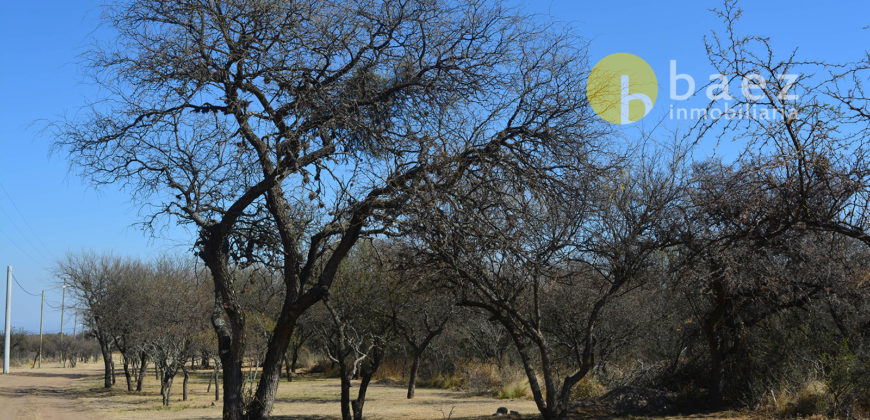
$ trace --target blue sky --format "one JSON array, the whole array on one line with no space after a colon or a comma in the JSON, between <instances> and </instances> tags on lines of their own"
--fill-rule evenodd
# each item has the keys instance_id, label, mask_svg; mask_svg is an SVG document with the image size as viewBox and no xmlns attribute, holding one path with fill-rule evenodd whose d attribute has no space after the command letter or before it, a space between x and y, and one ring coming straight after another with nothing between
<instances>
[{"instance_id":1,"label":"blue sky","mask_svg":"<svg viewBox=\"0 0 870 420\"><path fill-rule=\"evenodd\" d=\"M104 39L110 32L98 26L101 10L98 2L81 1L33 2L7 2L0 11L0 123L3 127L0 160L0 266L12 265L16 277L30 293L46 290L46 331L55 332L59 329L60 289L52 273L53 265L68 252L87 250L148 258L164 252L186 252L191 234L171 227L156 238L147 237L135 224L140 221L138 206L127 193L110 186L96 189L69 171L64 155L50 155L51 133L45 129L47 122L74 115L88 100L96 97L96 89L79 69L80 55L96 39ZM523 9L568 25L589 42L590 64L614 52L627 52L640 56L650 64L659 78L659 99L653 112L664 113L669 59L678 60L680 73L689 73L701 84L710 72L704 55L703 36L720 24L708 10L721 4L717 1L613 1L545 0L513 2ZM870 2L859 0L831 2L771 1L743 1L744 16L739 26L741 32L770 36L777 53L784 54L799 46L799 56L838 61L858 60L870 44ZM39 325L39 297L29 296L16 285L13 289L13 327L36 331ZM68 313L65 329L71 330L72 315Z\"/></svg>"}]
</instances>

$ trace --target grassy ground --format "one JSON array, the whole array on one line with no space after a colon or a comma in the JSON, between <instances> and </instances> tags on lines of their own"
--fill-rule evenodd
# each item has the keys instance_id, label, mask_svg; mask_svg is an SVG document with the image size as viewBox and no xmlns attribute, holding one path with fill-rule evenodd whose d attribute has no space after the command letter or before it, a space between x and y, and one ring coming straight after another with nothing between
<instances>
[{"instance_id":1,"label":"grassy ground","mask_svg":"<svg viewBox=\"0 0 870 420\"><path fill-rule=\"evenodd\" d=\"M145 381L145 389L140 393L127 393L123 375L118 376L115 388L108 390L102 388L102 364L80 364L75 368L65 368L55 365L44 364L40 370L22 366L13 370L13 374L0 376L0 418L49 419L77 419L214 418L220 418L221 402L214 403L214 390L207 392L209 372L199 371L191 376L188 401L182 401L182 376L175 377L170 407L161 407L159 385L151 369ZM491 415L502 406L532 416L536 411L532 400L499 400L487 397L468 396L458 391L418 388L414 400L406 400L404 387L374 384L369 389L365 410L368 418L395 419L401 418L414 419L478 418ZM328 378L303 378L289 382L281 381L273 414L274 418L297 419L336 418L340 416L338 379Z\"/></svg>"}]
</instances>

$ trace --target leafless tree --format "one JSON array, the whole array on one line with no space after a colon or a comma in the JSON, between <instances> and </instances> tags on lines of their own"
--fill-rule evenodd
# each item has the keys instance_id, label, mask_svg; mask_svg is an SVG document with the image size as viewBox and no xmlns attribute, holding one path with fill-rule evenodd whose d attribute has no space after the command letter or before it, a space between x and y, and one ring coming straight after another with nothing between
<instances>
[{"instance_id":1,"label":"leafless tree","mask_svg":"<svg viewBox=\"0 0 870 420\"><path fill-rule=\"evenodd\" d=\"M518 171L496 167L484 178L474 178L454 195L437 196L422 218L407 224L417 230L422 255L418 264L433 264L442 270L442 276L457 294L460 305L481 309L506 329L518 351L538 408L545 418L560 418L566 416L572 387L594 367L595 329L605 307L623 291L646 280L655 260L652 255L670 245L667 222L672 203L680 196L680 185L676 167L639 159L635 167L619 160L616 164L597 154L595 144L565 152L556 155L538 154L526 162L530 165Z\"/></svg>"},{"instance_id":2,"label":"leafless tree","mask_svg":"<svg viewBox=\"0 0 870 420\"><path fill-rule=\"evenodd\" d=\"M520 159L530 144L566 146L586 137L590 121L582 92L584 56L572 37L484 1L447 2L378 0L289 2L185 1L170 4L154 0L130 0L108 10L107 17L118 36L114 43L102 44L89 57L90 67L109 96L94 104L90 116L60 125L58 146L68 151L75 166L96 183L126 185L135 199L152 209L144 224L152 226L166 217L197 228L196 252L211 271L215 287L214 327L217 334L224 373L224 418L265 418L272 409L282 358L299 315L326 295L340 263L364 232L381 230L421 188L439 188L455 183L462 175L480 169L479 162L505 148L516 152L508 158ZM242 402L242 364L246 338L246 320L233 279L232 263L262 262L280 270L287 293L272 333L255 397L246 407Z\"/></svg>"},{"instance_id":3,"label":"leafless tree","mask_svg":"<svg viewBox=\"0 0 870 420\"><path fill-rule=\"evenodd\" d=\"M147 351L159 370L160 376L162 403L165 407L169 405L173 381L179 370L184 373L183 399L187 399L188 368L187 363L196 352L193 338L206 322L209 314L208 294L190 263L181 259L163 258L155 263L147 285L139 292L144 294L145 310L144 316L147 320L148 328L146 335Z\"/></svg>"},{"instance_id":4,"label":"leafless tree","mask_svg":"<svg viewBox=\"0 0 870 420\"><path fill-rule=\"evenodd\" d=\"M371 380L385 358L387 349L395 335L395 324L392 309L400 298L383 261L374 245L368 243L364 246L356 248L340 268L334 289L324 302L319 316L330 321L314 323L315 327L329 358L338 365L341 382L341 411L343 420L362 420L367 390ZM351 380L357 377L360 379L356 399L350 400Z\"/></svg>"},{"instance_id":5,"label":"leafless tree","mask_svg":"<svg viewBox=\"0 0 870 420\"><path fill-rule=\"evenodd\" d=\"M867 159L868 101L865 91L868 71L866 51L862 51L857 63L832 63L800 58L796 49L785 55L778 55L770 37L741 35L738 28L742 12L735 0L727 0L717 14L723 20L724 30L713 32L706 41L708 58L716 70L727 77L729 83L738 81L749 85L748 94L731 93L731 106L754 109L764 113L736 118L732 115L702 119L694 126L699 139L712 134L722 140L743 142L742 152L733 163L704 162L696 167L694 204L703 208L704 222L689 228L695 231L694 253L707 257L706 274L712 278L708 283L712 306L701 319L710 349L712 366L710 392L715 401L721 398L723 337L713 331L734 320L736 308L753 299L740 300L752 293L761 300L774 295L777 299L765 301L770 310L746 316L759 318L788 306L802 305L821 288L836 288L829 278L788 278L792 266L781 267L773 263L774 257L807 264L810 257L798 251L809 241L838 243L824 234L806 236L806 232L833 232L870 244L867 228L870 215L870 166ZM777 282L757 284L753 293L745 290L760 279ZM824 263L810 272L816 274L828 272ZM754 270L753 281L748 281L745 270ZM720 105L713 101L708 107Z\"/></svg>"},{"instance_id":6,"label":"leafless tree","mask_svg":"<svg viewBox=\"0 0 870 420\"><path fill-rule=\"evenodd\" d=\"M402 338L410 351L412 359L408 380L407 398L411 400L414 396L420 363L424 354L435 338L441 335L457 312L453 299L442 290L435 289L423 290L426 281L415 281L413 285L403 285L407 288L402 289L405 299L399 299L391 309L393 313L392 318L397 332Z\"/></svg>"},{"instance_id":7,"label":"leafless tree","mask_svg":"<svg viewBox=\"0 0 870 420\"><path fill-rule=\"evenodd\" d=\"M78 304L85 310L86 322L100 345L104 363L104 388L111 388L113 384L112 352L115 347L115 337L119 326L114 323L115 319L122 319L121 308L115 303L123 294L123 285L131 273L130 266L134 264L121 258L91 253L84 253L80 255L71 254L57 264L56 271L57 275L70 290Z\"/></svg>"},{"instance_id":8,"label":"leafless tree","mask_svg":"<svg viewBox=\"0 0 870 420\"><path fill-rule=\"evenodd\" d=\"M743 142L743 151L736 161L741 171L758 173L753 182L757 196L765 192L775 192L777 202L767 202L768 221L778 223L778 230L805 229L837 232L870 244L867 228L870 217L870 173L867 150L868 119L867 114L866 77L869 73L867 51L860 51L857 62L831 63L798 57L797 49L786 55L778 55L770 37L741 35L738 28L742 12L735 0L727 0L717 14L723 20L724 30L712 33L706 41L708 56L714 68L731 82L747 83L751 97L734 92L731 102L734 107L749 107L764 111L763 117L732 118L727 115L700 120L695 127L697 136L713 134L720 139Z\"/></svg>"}]
</instances>

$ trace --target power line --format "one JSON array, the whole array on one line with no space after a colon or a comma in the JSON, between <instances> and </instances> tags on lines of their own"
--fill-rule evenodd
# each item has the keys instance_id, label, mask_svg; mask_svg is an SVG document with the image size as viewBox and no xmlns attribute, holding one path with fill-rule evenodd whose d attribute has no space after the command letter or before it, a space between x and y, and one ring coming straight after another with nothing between
<instances>
[{"instance_id":1,"label":"power line","mask_svg":"<svg viewBox=\"0 0 870 420\"><path fill-rule=\"evenodd\" d=\"M10 235L0 227L0 234L4 234L4 238L9 242L23 254L33 262L39 264L39 260L34 257L26 248L20 245L14 240L12 235ZM2 211L2 208L0 208L0 211Z\"/></svg>"},{"instance_id":2,"label":"power line","mask_svg":"<svg viewBox=\"0 0 870 420\"><path fill-rule=\"evenodd\" d=\"M28 290L23 287L13 272L12 277L14 281L22 291L31 296L38 297L41 295L29 292Z\"/></svg>"},{"instance_id":3,"label":"power line","mask_svg":"<svg viewBox=\"0 0 870 420\"><path fill-rule=\"evenodd\" d=\"M30 224L27 218L24 214L19 208L12 197L5 188L1 182L0 185L0 189L7 198L12 205L14 209L18 214L24 224L41 247L43 252L49 253L49 249L46 245L36 233L35 229Z\"/></svg>"}]
</instances>

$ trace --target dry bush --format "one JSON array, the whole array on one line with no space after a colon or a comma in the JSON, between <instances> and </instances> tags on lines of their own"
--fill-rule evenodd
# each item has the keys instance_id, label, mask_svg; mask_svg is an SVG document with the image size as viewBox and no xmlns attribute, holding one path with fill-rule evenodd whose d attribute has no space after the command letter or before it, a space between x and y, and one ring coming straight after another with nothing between
<instances>
[{"instance_id":1,"label":"dry bush","mask_svg":"<svg viewBox=\"0 0 870 420\"><path fill-rule=\"evenodd\" d=\"M529 398L531 394L528 379L520 368L512 365L506 365L500 368L497 364L477 361L456 363L455 374L451 376L443 376L439 378L444 388L456 388L457 381L460 385L459 388L469 393L483 395L490 395L500 399L508 399Z\"/></svg>"},{"instance_id":2,"label":"dry bush","mask_svg":"<svg viewBox=\"0 0 870 420\"><path fill-rule=\"evenodd\" d=\"M338 365L328 358L322 357L314 360L307 372L315 374L320 374L326 377L339 377Z\"/></svg>"},{"instance_id":3,"label":"dry bush","mask_svg":"<svg viewBox=\"0 0 870 420\"><path fill-rule=\"evenodd\" d=\"M589 398L597 397L603 395L607 392L607 388L595 377L591 375L587 375L580 380L572 389L571 396L572 401Z\"/></svg>"},{"instance_id":4,"label":"dry bush","mask_svg":"<svg viewBox=\"0 0 870 420\"><path fill-rule=\"evenodd\" d=\"M469 392L477 394L484 394L489 393L498 388L502 385L501 375L498 366L492 363L478 362L458 362L456 371L464 380L462 388Z\"/></svg>"},{"instance_id":5,"label":"dry bush","mask_svg":"<svg viewBox=\"0 0 870 420\"><path fill-rule=\"evenodd\" d=\"M457 374L439 374L423 381L419 381L417 385L426 387L453 390L462 388L465 381L465 379Z\"/></svg>"},{"instance_id":6,"label":"dry bush","mask_svg":"<svg viewBox=\"0 0 870 420\"><path fill-rule=\"evenodd\" d=\"M783 386L776 390L771 389L761 399L758 411L768 416L778 418L789 418L821 415L825 411L827 396L827 389L824 383L817 381L810 381L800 387L794 388Z\"/></svg>"},{"instance_id":7,"label":"dry bush","mask_svg":"<svg viewBox=\"0 0 870 420\"><path fill-rule=\"evenodd\" d=\"M530 398L530 391L528 379L524 379L504 385L497 391L496 396L497 399L513 399Z\"/></svg>"},{"instance_id":8,"label":"dry bush","mask_svg":"<svg viewBox=\"0 0 870 420\"><path fill-rule=\"evenodd\" d=\"M388 381L391 383L406 383L405 372L406 371L405 366L410 363L406 359L398 358L388 358L381 363L378 369L373 376L373 380L378 381Z\"/></svg>"}]
</instances>

